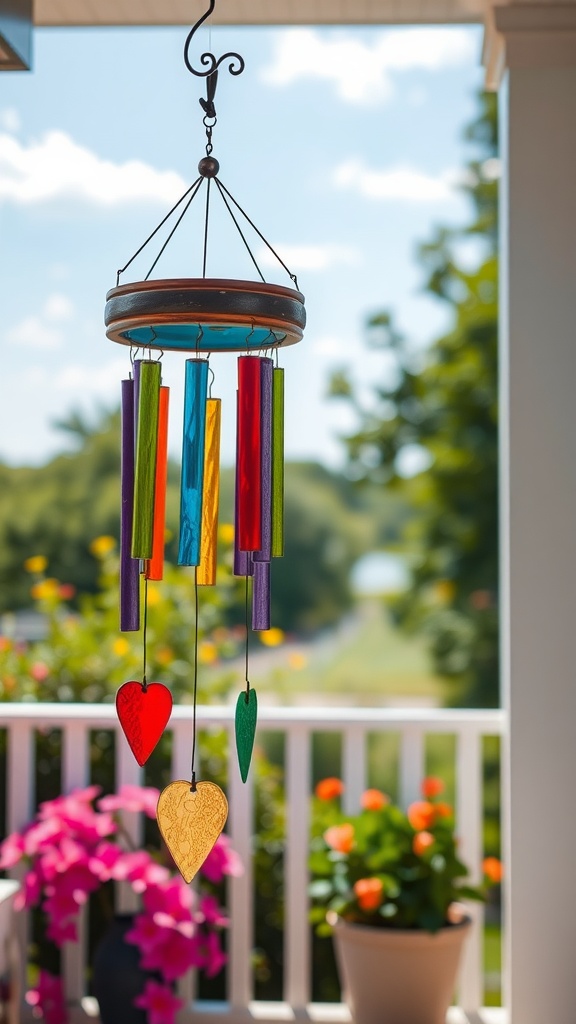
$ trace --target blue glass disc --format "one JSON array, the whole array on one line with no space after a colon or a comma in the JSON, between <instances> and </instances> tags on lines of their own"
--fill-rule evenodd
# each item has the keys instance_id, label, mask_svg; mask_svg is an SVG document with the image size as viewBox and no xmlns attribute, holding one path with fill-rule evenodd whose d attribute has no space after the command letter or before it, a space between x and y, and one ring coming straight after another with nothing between
<instances>
[{"instance_id":1,"label":"blue glass disc","mask_svg":"<svg viewBox=\"0 0 576 1024\"><path fill-rule=\"evenodd\" d=\"M275 346L282 343L286 337L286 333L277 329L272 332L269 328L232 325L228 326L209 324L176 324L172 323L130 328L120 332L120 336L129 344L135 347L152 347L168 350L211 352L222 351L247 351Z\"/></svg>"}]
</instances>

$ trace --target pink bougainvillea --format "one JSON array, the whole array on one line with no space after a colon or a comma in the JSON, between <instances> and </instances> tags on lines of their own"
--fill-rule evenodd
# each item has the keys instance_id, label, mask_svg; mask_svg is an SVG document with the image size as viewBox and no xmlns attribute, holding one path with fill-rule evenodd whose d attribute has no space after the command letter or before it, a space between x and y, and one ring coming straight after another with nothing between
<instances>
[{"instance_id":1,"label":"pink bougainvillea","mask_svg":"<svg viewBox=\"0 0 576 1024\"><path fill-rule=\"evenodd\" d=\"M127 836L115 814L119 812L142 813L154 818L158 791L149 787L123 786L118 793L99 798L100 787L90 786L42 804L34 821L21 832L10 835L0 844L0 869L10 868L23 861L27 868L17 900L20 909L41 905L47 917L46 936L58 946L77 939L76 925L79 912L92 893L110 880L127 882L142 898L142 907L125 939L139 948L141 967L158 972L166 984L149 981L134 1004L146 1010L149 1024L172 1024L181 1003L174 995L170 985L192 967L203 970L210 978L219 972L226 961L220 934L229 921L210 885L220 883L226 875L240 875L242 867L226 836L220 836L200 871L197 893L160 861L160 854L127 848ZM68 1017L60 980L41 969L37 987L26 995L36 1014L48 1024L66 1024Z\"/></svg>"}]
</instances>

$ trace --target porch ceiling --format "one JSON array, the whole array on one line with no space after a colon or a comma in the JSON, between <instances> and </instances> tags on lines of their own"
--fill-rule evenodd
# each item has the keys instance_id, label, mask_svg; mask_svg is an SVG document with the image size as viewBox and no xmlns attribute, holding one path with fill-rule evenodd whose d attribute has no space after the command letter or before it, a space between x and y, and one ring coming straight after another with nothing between
<instances>
[{"instance_id":1,"label":"porch ceiling","mask_svg":"<svg viewBox=\"0 0 576 1024\"><path fill-rule=\"evenodd\" d=\"M411 24L482 22L486 5L485 0L226 0L218 4L210 22L214 24L259 24L263 25L316 24ZM191 24L207 9L207 3L188 0L34 0L34 24L41 26L118 26Z\"/></svg>"}]
</instances>

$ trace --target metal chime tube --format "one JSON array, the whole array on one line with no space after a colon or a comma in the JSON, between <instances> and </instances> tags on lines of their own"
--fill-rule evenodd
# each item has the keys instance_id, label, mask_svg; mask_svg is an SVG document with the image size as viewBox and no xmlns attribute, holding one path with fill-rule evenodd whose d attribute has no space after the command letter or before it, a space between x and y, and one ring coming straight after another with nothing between
<instances>
[{"instance_id":1,"label":"metal chime tube","mask_svg":"<svg viewBox=\"0 0 576 1024\"><path fill-rule=\"evenodd\" d=\"M208 360L190 359L186 361L185 382L184 417L181 480L180 530L178 565L199 565L200 560L205 436L208 366Z\"/></svg>"},{"instance_id":2,"label":"metal chime tube","mask_svg":"<svg viewBox=\"0 0 576 1024\"><path fill-rule=\"evenodd\" d=\"M148 579L157 581L163 579L165 538L166 500L168 449L168 421L170 388L161 386L159 396L158 435L156 465L154 506L152 558L146 563L144 576Z\"/></svg>"},{"instance_id":3,"label":"metal chime tube","mask_svg":"<svg viewBox=\"0 0 576 1024\"><path fill-rule=\"evenodd\" d=\"M239 430L239 397L237 391L236 430L236 453L235 494L234 523L234 555L233 574L236 576L253 576L253 564L251 552L239 550L239 537L238 514L239 502L238 498L239 488L238 460Z\"/></svg>"},{"instance_id":4,"label":"metal chime tube","mask_svg":"<svg viewBox=\"0 0 576 1024\"><path fill-rule=\"evenodd\" d=\"M134 508L132 542L132 557L139 559L151 559L153 549L153 530L156 463L161 366L159 361L143 360L140 366L140 383L138 401L138 423L136 443L134 486Z\"/></svg>"},{"instance_id":5,"label":"metal chime tube","mask_svg":"<svg viewBox=\"0 0 576 1024\"><path fill-rule=\"evenodd\" d=\"M236 470L237 478L238 520L238 546L241 551L258 551L261 546L261 404L260 360L257 356L241 356L238 360L238 454Z\"/></svg>"},{"instance_id":6,"label":"metal chime tube","mask_svg":"<svg viewBox=\"0 0 576 1024\"><path fill-rule=\"evenodd\" d=\"M273 557L281 557L284 552L284 369L276 367L273 371L272 392L272 509L271 513L272 525L272 538L271 551Z\"/></svg>"},{"instance_id":7,"label":"metal chime tube","mask_svg":"<svg viewBox=\"0 0 576 1024\"><path fill-rule=\"evenodd\" d=\"M197 574L198 585L215 585L217 570L217 548L218 512L220 481L219 460L220 450L221 412L221 400L209 398L206 405L206 425L202 511L201 546L200 562Z\"/></svg>"},{"instance_id":8,"label":"metal chime tube","mask_svg":"<svg viewBox=\"0 0 576 1024\"><path fill-rule=\"evenodd\" d=\"M134 493L134 380L126 379L121 382L121 525L120 548L120 631L138 631L140 626L139 603L139 562L131 557Z\"/></svg>"},{"instance_id":9,"label":"metal chime tube","mask_svg":"<svg viewBox=\"0 0 576 1024\"><path fill-rule=\"evenodd\" d=\"M254 561L254 576L252 602L252 630L269 630L271 622L270 608L271 604L270 597L270 573L271 563L262 561L258 562Z\"/></svg>"},{"instance_id":10,"label":"metal chime tube","mask_svg":"<svg viewBox=\"0 0 576 1024\"><path fill-rule=\"evenodd\" d=\"M260 363L261 385L261 400L260 423L261 449L261 548L254 552L254 582L252 596L252 628L256 630L270 629L270 570L272 521L271 516L272 484L272 403L273 363L270 358L261 358Z\"/></svg>"}]
</instances>

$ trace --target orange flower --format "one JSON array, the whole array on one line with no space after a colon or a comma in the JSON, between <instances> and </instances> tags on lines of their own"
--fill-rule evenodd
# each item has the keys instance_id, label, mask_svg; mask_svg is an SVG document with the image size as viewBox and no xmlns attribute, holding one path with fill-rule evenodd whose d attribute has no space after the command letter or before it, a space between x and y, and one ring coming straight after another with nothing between
<instances>
[{"instance_id":1,"label":"orange flower","mask_svg":"<svg viewBox=\"0 0 576 1024\"><path fill-rule=\"evenodd\" d=\"M331 800L340 796L344 790L344 785L342 781L335 777L329 777L319 781L315 789L315 793L318 798L322 800Z\"/></svg>"},{"instance_id":2,"label":"orange flower","mask_svg":"<svg viewBox=\"0 0 576 1024\"><path fill-rule=\"evenodd\" d=\"M357 898L360 909L367 911L374 911L381 905L384 895L384 889L382 881L377 878L365 878L357 881L354 886L354 892Z\"/></svg>"},{"instance_id":3,"label":"orange flower","mask_svg":"<svg viewBox=\"0 0 576 1024\"><path fill-rule=\"evenodd\" d=\"M443 802L436 802L434 806L436 817L452 817L454 812L452 807L450 804Z\"/></svg>"},{"instance_id":4,"label":"orange flower","mask_svg":"<svg viewBox=\"0 0 576 1024\"><path fill-rule=\"evenodd\" d=\"M371 811L376 811L380 810L390 802L388 796L379 790L374 788L365 790L361 798L361 805L363 809Z\"/></svg>"},{"instance_id":5,"label":"orange flower","mask_svg":"<svg viewBox=\"0 0 576 1024\"><path fill-rule=\"evenodd\" d=\"M324 839L328 846L337 852L347 854L352 850L354 843L354 828L350 823L345 823L340 826L333 826L326 830L324 834Z\"/></svg>"},{"instance_id":6,"label":"orange flower","mask_svg":"<svg viewBox=\"0 0 576 1024\"><path fill-rule=\"evenodd\" d=\"M486 857L483 862L483 870L484 874L489 880L491 882L495 884L500 882L503 877L503 866L500 860L495 857Z\"/></svg>"},{"instance_id":7,"label":"orange flower","mask_svg":"<svg viewBox=\"0 0 576 1024\"><path fill-rule=\"evenodd\" d=\"M421 786L421 795L427 799L435 798L443 792L445 787L443 780L437 777L429 776L422 781Z\"/></svg>"},{"instance_id":8,"label":"orange flower","mask_svg":"<svg viewBox=\"0 0 576 1024\"><path fill-rule=\"evenodd\" d=\"M435 841L434 837L429 831L420 831L414 836L413 843L413 851L417 856L421 856Z\"/></svg>"},{"instance_id":9,"label":"orange flower","mask_svg":"<svg viewBox=\"0 0 576 1024\"><path fill-rule=\"evenodd\" d=\"M408 807L407 816L410 823L416 831L427 830L434 824L436 814L434 805L426 801L415 801Z\"/></svg>"}]
</instances>

